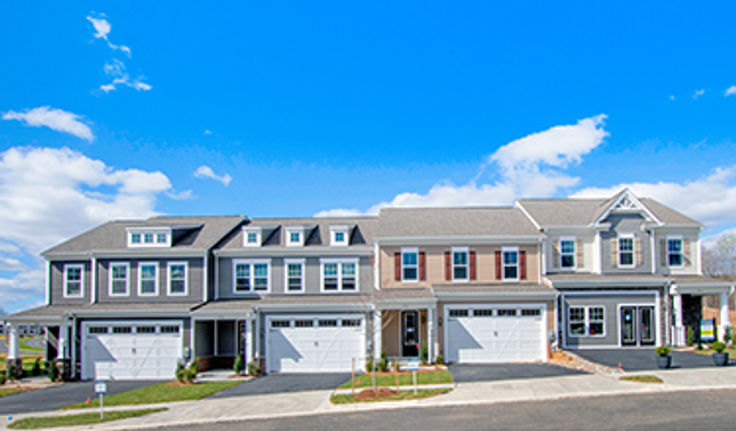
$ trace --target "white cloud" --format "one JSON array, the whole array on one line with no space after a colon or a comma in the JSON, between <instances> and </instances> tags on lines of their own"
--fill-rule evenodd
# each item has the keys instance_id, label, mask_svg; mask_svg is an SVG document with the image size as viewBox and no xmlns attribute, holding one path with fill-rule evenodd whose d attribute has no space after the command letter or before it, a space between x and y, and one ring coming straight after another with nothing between
<instances>
[{"instance_id":1,"label":"white cloud","mask_svg":"<svg viewBox=\"0 0 736 431\"><path fill-rule=\"evenodd\" d=\"M0 271L18 271L28 268L25 264L19 260L15 258L5 257L0 256Z\"/></svg>"},{"instance_id":2,"label":"white cloud","mask_svg":"<svg viewBox=\"0 0 736 431\"><path fill-rule=\"evenodd\" d=\"M726 89L724 93L724 97L728 97L731 96L736 95L736 85L732 85Z\"/></svg>"},{"instance_id":3,"label":"white cloud","mask_svg":"<svg viewBox=\"0 0 736 431\"><path fill-rule=\"evenodd\" d=\"M183 190L185 191L177 192L172 191L166 193L169 198L176 200L186 200L193 199L193 194L192 190Z\"/></svg>"},{"instance_id":4,"label":"white cloud","mask_svg":"<svg viewBox=\"0 0 736 431\"><path fill-rule=\"evenodd\" d=\"M363 215L362 211L355 209L333 209L331 210L327 210L318 212L313 216L318 217L350 217Z\"/></svg>"},{"instance_id":5,"label":"white cloud","mask_svg":"<svg viewBox=\"0 0 736 431\"><path fill-rule=\"evenodd\" d=\"M699 89L695 90L692 96L692 97L694 100L698 100L700 97L704 95L706 90L704 89Z\"/></svg>"},{"instance_id":6,"label":"white cloud","mask_svg":"<svg viewBox=\"0 0 736 431\"><path fill-rule=\"evenodd\" d=\"M104 64L104 70L106 75L113 79L110 83L101 85L99 89L106 93L116 90L118 86L123 85L134 89L137 91L148 91L152 89L151 85L141 81L145 77L139 77L135 79L132 79L127 71L124 63L117 59L113 59L113 62Z\"/></svg>"},{"instance_id":7,"label":"white cloud","mask_svg":"<svg viewBox=\"0 0 736 431\"><path fill-rule=\"evenodd\" d=\"M111 49L120 51L124 53L130 58L132 53L129 46L113 44L109 39L109 35L112 27L109 21L103 15L96 18L92 16L87 16L86 19L93 25L95 32L93 36L98 39L104 40Z\"/></svg>"},{"instance_id":8,"label":"white cloud","mask_svg":"<svg viewBox=\"0 0 736 431\"><path fill-rule=\"evenodd\" d=\"M5 306L12 307L12 303L24 302L28 300L37 300L45 296L44 288L45 290L44 270L40 268L18 273L10 278L0 278L0 290L3 294L3 302ZM1 310L0 315L4 315L6 310ZM13 312L11 308L8 312Z\"/></svg>"},{"instance_id":9,"label":"white cloud","mask_svg":"<svg viewBox=\"0 0 736 431\"><path fill-rule=\"evenodd\" d=\"M215 180L221 182L224 186L228 186L232 179L232 177L227 173L221 176L216 175L210 167L205 165L201 165L194 173L195 178L207 178Z\"/></svg>"},{"instance_id":10,"label":"white cloud","mask_svg":"<svg viewBox=\"0 0 736 431\"><path fill-rule=\"evenodd\" d=\"M671 94L670 96L669 94L669 100L671 101L675 101L676 99L675 95Z\"/></svg>"},{"instance_id":11,"label":"white cloud","mask_svg":"<svg viewBox=\"0 0 736 431\"><path fill-rule=\"evenodd\" d=\"M59 109L53 109L48 106L42 106L22 112L9 111L2 115L2 119L7 120L15 120L23 122L32 127L47 127L60 132L68 133L91 142L94 136L89 126L81 121L82 116Z\"/></svg>"}]
</instances>

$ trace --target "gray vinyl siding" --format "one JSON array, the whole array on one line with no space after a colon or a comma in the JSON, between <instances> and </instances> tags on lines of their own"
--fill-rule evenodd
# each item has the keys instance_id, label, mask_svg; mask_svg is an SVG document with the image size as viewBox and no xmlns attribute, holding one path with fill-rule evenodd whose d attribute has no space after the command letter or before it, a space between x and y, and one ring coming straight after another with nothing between
<instances>
[{"instance_id":1,"label":"gray vinyl siding","mask_svg":"<svg viewBox=\"0 0 736 431\"><path fill-rule=\"evenodd\" d=\"M657 305L655 301L656 294L643 292L634 294L596 294L596 292L591 292L582 295L564 296L562 307L562 319L564 326L560 329L565 332L565 343L568 348L582 348L594 346L602 346L619 347L619 317L619 305L628 304ZM568 309L572 306L603 306L605 310L604 319L605 325L603 337L572 337L569 333ZM664 321L662 317L662 308L660 303L660 324ZM660 334L664 335L660 327Z\"/></svg>"},{"instance_id":2,"label":"gray vinyl siding","mask_svg":"<svg viewBox=\"0 0 736 431\"><path fill-rule=\"evenodd\" d=\"M188 303L200 301L202 297L203 269L203 258L179 258L173 257L169 259L142 259L136 260L114 259L98 259L97 272L98 285L97 298L98 303L139 303L143 302L154 303ZM159 287L157 296L146 296L142 297L138 295L138 262L158 262ZM188 266L188 296L167 296L168 282L168 262L187 262ZM109 296L109 271L110 263L129 263L129 296Z\"/></svg>"},{"instance_id":3,"label":"gray vinyl siding","mask_svg":"<svg viewBox=\"0 0 736 431\"><path fill-rule=\"evenodd\" d=\"M51 262L50 276L51 288L51 303L59 305L75 305L86 304L90 302L90 284L91 280L90 273L90 261L55 261ZM79 298L64 298L63 289L64 291L64 265L75 265L77 264L83 265L83 297Z\"/></svg>"},{"instance_id":4,"label":"gray vinyl siding","mask_svg":"<svg viewBox=\"0 0 736 431\"><path fill-rule=\"evenodd\" d=\"M600 232L601 240L601 265L602 273L606 274L623 273L652 273L651 250L651 236L649 231L640 229L645 220L638 214L611 214L607 220L611 225L610 230ZM620 234L633 234L635 238L634 263L637 263L637 254L641 252L641 263L632 268L619 268L617 262L612 262L612 250L611 239L617 238ZM636 248L637 243L641 246L641 251L637 252Z\"/></svg>"},{"instance_id":5,"label":"gray vinyl siding","mask_svg":"<svg viewBox=\"0 0 736 431\"><path fill-rule=\"evenodd\" d=\"M220 257L218 265L218 299L241 298L251 296L255 293L243 294L233 294L233 260L250 259L251 257L236 258ZM321 294L320 257L306 257L304 272L304 294ZM284 257L271 257L269 271L271 280L270 292L254 292L258 295L273 294L271 295L285 294L284 277ZM364 293L370 293L373 283L373 270L370 264L370 256L359 257L358 272L359 281L358 286L358 291ZM324 294L328 295L341 294L338 292ZM286 259L303 259L295 257L290 257ZM299 293L289 293L289 295L299 295ZM263 259L258 256L251 259ZM355 258L347 255L347 259ZM354 292L347 292L344 294L351 294Z\"/></svg>"}]
</instances>

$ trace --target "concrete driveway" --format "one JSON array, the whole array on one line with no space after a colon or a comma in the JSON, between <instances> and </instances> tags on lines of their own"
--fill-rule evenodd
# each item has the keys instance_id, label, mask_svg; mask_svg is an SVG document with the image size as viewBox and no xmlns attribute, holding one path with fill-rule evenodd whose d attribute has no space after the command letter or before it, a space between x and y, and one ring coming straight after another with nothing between
<instances>
[{"instance_id":1,"label":"concrete driveway","mask_svg":"<svg viewBox=\"0 0 736 431\"><path fill-rule=\"evenodd\" d=\"M620 363L624 371L636 371L657 370L656 359L656 354L654 349L647 348L645 349L623 349L577 350L574 353L588 360L604 365L615 368ZM672 368L691 368L714 367L713 359L710 356L693 353L674 351L671 352L672 360ZM735 362L731 360L731 366Z\"/></svg>"},{"instance_id":2,"label":"concrete driveway","mask_svg":"<svg viewBox=\"0 0 736 431\"><path fill-rule=\"evenodd\" d=\"M350 380L351 376L350 373L314 373L316 374L286 373L282 374L273 374L249 380L244 383L211 396L210 398L222 398L238 396L298 392L316 390L331 390Z\"/></svg>"},{"instance_id":3,"label":"concrete driveway","mask_svg":"<svg viewBox=\"0 0 736 431\"><path fill-rule=\"evenodd\" d=\"M471 382L537 378L584 374L583 372L543 363L500 363L498 364L449 364L448 368L456 383Z\"/></svg>"},{"instance_id":4,"label":"concrete driveway","mask_svg":"<svg viewBox=\"0 0 736 431\"><path fill-rule=\"evenodd\" d=\"M85 401L87 397L95 398L94 382L74 382L21 393L0 398L0 415L8 415L42 411L55 410L71 404ZM108 381L108 395L124 392L134 389L151 385L160 381Z\"/></svg>"}]
</instances>

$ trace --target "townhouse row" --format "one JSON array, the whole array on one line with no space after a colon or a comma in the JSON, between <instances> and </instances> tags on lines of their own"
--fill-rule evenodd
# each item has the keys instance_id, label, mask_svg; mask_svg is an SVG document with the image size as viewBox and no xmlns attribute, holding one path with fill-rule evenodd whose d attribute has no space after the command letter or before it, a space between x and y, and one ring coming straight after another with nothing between
<instances>
[{"instance_id":1,"label":"townhouse row","mask_svg":"<svg viewBox=\"0 0 736 431\"><path fill-rule=\"evenodd\" d=\"M333 218L163 217L108 222L45 251L47 305L7 316L10 361L18 357L17 327L37 323L46 329L46 358L64 361L74 377L129 379L171 378L178 363L197 357L204 368L229 368L237 355L259 362L267 373L343 371L363 367L370 356L443 358L446 362L469 363L546 361L551 349L639 348L664 344L684 344L686 326L698 333L702 295L719 295L722 322L728 323L728 296L734 288L730 283L702 276L700 223L658 202L624 190L608 199L523 199L508 207L384 209L376 216Z\"/></svg>"}]
</instances>

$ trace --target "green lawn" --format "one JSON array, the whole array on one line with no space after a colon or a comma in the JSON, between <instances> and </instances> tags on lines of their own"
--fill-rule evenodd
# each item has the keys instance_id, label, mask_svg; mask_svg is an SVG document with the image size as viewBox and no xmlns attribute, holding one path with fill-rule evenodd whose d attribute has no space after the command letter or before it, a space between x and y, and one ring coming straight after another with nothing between
<instances>
[{"instance_id":1,"label":"green lawn","mask_svg":"<svg viewBox=\"0 0 736 431\"><path fill-rule=\"evenodd\" d=\"M417 381L419 385L434 384L450 384L453 382L451 374L446 370L438 370L429 372L417 372ZM396 387L395 375L376 375L377 386ZM372 379L371 374L362 374L356 377L356 388L361 388L372 387ZM399 381L400 385L413 385L412 373L403 373L399 375ZM351 388L351 382L349 381L339 386L339 389L347 389Z\"/></svg>"},{"instance_id":2,"label":"green lawn","mask_svg":"<svg viewBox=\"0 0 736 431\"><path fill-rule=\"evenodd\" d=\"M41 417L31 417L12 422L7 427L11 429L40 429L58 427L71 426L90 425L136 417L168 410L164 408L158 408L156 409L147 409L104 412L104 420L100 420L99 412L63 416Z\"/></svg>"},{"instance_id":3,"label":"green lawn","mask_svg":"<svg viewBox=\"0 0 736 431\"><path fill-rule=\"evenodd\" d=\"M366 400L354 399L351 394L339 395L331 395L331 402L334 404L344 404L366 402L397 401L422 399L447 393L451 391L451 389L421 389L417 391L417 395L414 395L414 391L401 391L395 394L379 398Z\"/></svg>"},{"instance_id":4,"label":"green lawn","mask_svg":"<svg viewBox=\"0 0 736 431\"><path fill-rule=\"evenodd\" d=\"M36 352L43 352L43 348L39 347L33 346L28 345L29 338L23 337L20 341L20 349L22 350Z\"/></svg>"},{"instance_id":5,"label":"green lawn","mask_svg":"<svg viewBox=\"0 0 736 431\"><path fill-rule=\"evenodd\" d=\"M623 376L618 379L622 381L627 381L643 383L660 383L658 384L664 383L663 380L656 376L652 375L637 375L633 376Z\"/></svg>"},{"instance_id":6,"label":"green lawn","mask_svg":"<svg viewBox=\"0 0 736 431\"><path fill-rule=\"evenodd\" d=\"M43 367L43 360L42 355L20 354L21 358L23 361L23 368L26 372L30 373L33 367L36 358L41 358L41 367ZM5 370L7 366L6 354L2 353L4 354L0 354L0 371Z\"/></svg>"},{"instance_id":7,"label":"green lawn","mask_svg":"<svg viewBox=\"0 0 736 431\"><path fill-rule=\"evenodd\" d=\"M235 386L242 383L242 380L235 380L231 381L203 382L190 385L177 386L171 382L166 382L144 387L113 395L105 396L104 401L104 406L134 405L196 400L204 398L221 391ZM98 399L94 398L89 404L81 403L72 404L62 409L69 409L98 407Z\"/></svg>"},{"instance_id":8,"label":"green lawn","mask_svg":"<svg viewBox=\"0 0 736 431\"><path fill-rule=\"evenodd\" d=\"M18 393L22 392L25 390L23 389L14 388L12 389L0 389L0 398Z\"/></svg>"}]
</instances>

